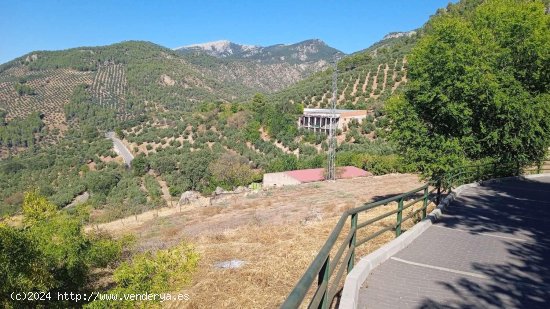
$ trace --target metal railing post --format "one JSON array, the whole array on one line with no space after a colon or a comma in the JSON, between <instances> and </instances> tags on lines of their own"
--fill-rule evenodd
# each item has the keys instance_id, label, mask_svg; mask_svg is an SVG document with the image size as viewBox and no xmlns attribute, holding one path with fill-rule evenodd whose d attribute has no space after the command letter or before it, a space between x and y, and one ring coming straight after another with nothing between
<instances>
[{"instance_id":1,"label":"metal railing post","mask_svg":"<svg viewBox=\"0 0 550 309\"><path fill-rule=\"evenodd\" d=\"M396 237L400 236L401 232L402 217L403 207L403 198L400 198L398 202L397 222L396 227Z\"/></svg>"},{"instance_id":2,"label":"metal railing post","mask_svg":"<svg viewBox=\"0 0 550 309\"><path fill-rule=\"evenodd\" d=\"M347 272L350 273L354 266L355 253L356 239L357 233L357 229L358 213L354 213L351 217L351 228L354 232L352 237L349 243L349 250L352 250L351 256L349 261L348 262Z\"/></svg>"},{"instance_id":3,"label":"metal railing post","mask_svg":"<svg viewBox=\"0 0 550 309\"><path fill-rule=\"evenodd\" d=\"M328 297L328 291L329 271L330 259L330 255L328 255L326 260L319 272L318 277L318 286L319 286L326 282L326 288L323 294L321 302L320 302L318 307L319 309L323 309L328 308L329 304Z\"/></svg>"},{"instance_id":4,"label":"metal railing post","mask_svg":"<svg viewBox=\"0 0 550 309\"><path fill-rule=\"evenodd\" d=\"M424 192L423 206L422 215L422 219L426 218L427 213L428 197L428 188L426 185L426 189L425 187Z\"/></svg>"}]
</instances>

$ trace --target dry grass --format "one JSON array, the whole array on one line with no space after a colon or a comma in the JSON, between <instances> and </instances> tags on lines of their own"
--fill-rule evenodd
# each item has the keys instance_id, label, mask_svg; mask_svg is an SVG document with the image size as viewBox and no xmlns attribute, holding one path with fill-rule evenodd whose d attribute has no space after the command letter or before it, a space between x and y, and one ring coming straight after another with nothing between
<instances>
[{"instance_id":1,"label":"dry grass","mask_svg":"<svg viewBox=\"0 0 550 309\"><path fill-rule=\"evenodd\" d=\"M185 207L181 210L172 208L159 210L159 215L155 218L148 213L110 223L93 226L117 235L129 233L136 235L140 251L161 249L175 245L183 239L194 244L201 257L198 269L194 275L192 285L181 291L192 296L190 301L179 303L164 303L169 308L268 308L280 305L317 254L344 211L370 201L384 199L420 186L416 175L390 175L324 182L275 189L258 193L213 200L210 207ZM390 231L365 244L357 250L357 259L394 238L394 232ZM358 238L389 225L395 224L395 214L359 232ZM233 259L245 260L246 264L238 269L217 269L213 264ZM359 217L360 222L395 209L396 204L367 211ZM348 221L340 239L347 235Z\"/></svg>"},{"instance_id":2,"label":"dry grass","mask_svg":"<svg viewBox=\"0 0 550 309\"><path fill-rule=\"evenodd\" d=\"M167 304L168 308L272 308L280 305L315 257L338 221L340 215L334 215L314 222L277 225L252 224L214 235L199 237L193 240L202 258L192 286L182 291L191 295L191 301ZM356 250L356 260L395 238L391 230L364 244ZM387 226L395 225L396 214L358 231L358 239L365 237ZM360 215L361 222L397 208L396 203L377 208ZM240 269L219 269L213 266L217 262L233 259L245 260L246 264ZM422 205L418 204L404 212L404 217ZM404 231L415 223L410 220L403 224ZM339 245L348 231L346 226L339 239ZM331 253L332 257L339 246L335 246ZM343 210L350 205L338 209Z\"/></svg>"}]
</instances>

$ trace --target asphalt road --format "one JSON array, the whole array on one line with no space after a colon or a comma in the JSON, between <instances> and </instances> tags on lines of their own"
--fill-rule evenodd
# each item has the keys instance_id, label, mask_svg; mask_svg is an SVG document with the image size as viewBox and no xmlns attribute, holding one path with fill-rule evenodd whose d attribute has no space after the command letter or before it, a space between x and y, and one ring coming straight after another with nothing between
<instances>
[{"instance_id":1,"label":"asphalt road","mask_svg":"<svg viewBox=\"0 0 550 309\"><path fill-rule=\"evenodd\" d=\"M122 142L121 140L116 137L114 132L107 132L105 136L113 141L113 143L115 152L121 156L122 156L124 161L126 165L131 166L131 161L135 158Z\"/></svg>"},{"instance_id":2,"label":"asphalt road","mask_svg":"<svg viewBox=\"0 0 550 309\"><path fill-rule=\"evenodd\" d=\"M433 225L407 247L373 270L360 291L360 308L496 308L549 308L550 294L550 202L550 176L533 179L508 179L466 190L448 207L441 221Z\"/></svg>"}]
</instances>

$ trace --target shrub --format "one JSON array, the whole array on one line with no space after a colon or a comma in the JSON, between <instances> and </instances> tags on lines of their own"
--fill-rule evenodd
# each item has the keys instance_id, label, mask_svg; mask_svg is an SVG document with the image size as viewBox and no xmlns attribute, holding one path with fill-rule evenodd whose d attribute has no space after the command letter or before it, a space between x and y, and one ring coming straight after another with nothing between
<instances>
[{"instance_id":1,"label":"shrub","mask_svg":"<svg viewBox=\"0 0 550 309\"><path fill-rule=\"evenodd\" d=\"M0 306L6 308L14 308L22 306L20 301L11 300L9 295L14 291L40 291L44 292L69 291L84 293L90 277L90 270L94 267L104 267L119 259L124 245L123 241L114 241L102 235L88 235L83 232L82 224L85 214L76 214L72 216L64 212L57 211L55 205L50 203L36 192L30 192L25 195L23 216L24 222L24 228L17 228L0 224L0 282ZM71 303L54 299L53 301L25 302L25 307L69 307Z\"/></svg>"},{"instance_id":2,"label":"shrub","mask_svg":"<svg viewBox=\"0 0 550 309\"><path fill-rule=\"evenodd\" d=\"M160 250L153 253L149 252L136 255L131 262L124 262L116 269L113 276L116 283L117 287L107 292L120 295L132 293L143 294L164 293L167 291L177 290L188 284L191 280L191 276L198 264L199 256L195 251L193 247L185 243L181 244L173 248L165 250ZM113 308L141 307L145 306L149 307L154 304L146 300L144 301L124 301L120 302L96 301L87 305L88 308Z\"/></svg>"},{"instance_id":3,"label":"shrub","mask_svg":"<svg viewBox=\"0 0 550 309\"><path fill-rule=\"evenodd\" d=\"M148 159L142 154L140 154L132 160L132 164L131 165L133 173L136 176L141 176L148 172L150 167Z\"/></svg>"}]
</instances>

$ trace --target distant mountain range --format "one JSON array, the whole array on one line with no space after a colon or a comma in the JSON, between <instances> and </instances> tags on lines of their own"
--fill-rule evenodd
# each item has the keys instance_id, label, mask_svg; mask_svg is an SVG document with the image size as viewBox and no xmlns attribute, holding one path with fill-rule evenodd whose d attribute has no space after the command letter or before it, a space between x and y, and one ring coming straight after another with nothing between
<instances>
[{"instance_id":1,"label":"distant mountain range","mask_svg":"<svg viewBox=\"0 0 550 309\"><path fill-rule=\"evenodd\" d=\"M289 45L279 44L265 47L252 45L243 45L225 40L191 45L173 49L176 53L180 54L185 60L208 77L220 80L225 83L238 83L261 92L271 92L280 90L328 67L335 57L341 57L346 55L338 50L329 46L323 41L316 39L312 39Z\"/></svg>"},{"instance_id":2,"label":"distant mountain range","mask_svg":"<svg viewBox=\"0 0 550 309\"><path fill-rule=\"evenodd\" d=\"M321 40L317 39L312 39L289 45L283 44L279 44L265 47L253 45L243 45L225 40L190 45L174 49L183 55L191 53L203 53L214 57L235 60L250 60L265 63L283 63L298 64L316 62L321 60L328 61L335 57L342 57L344 53L336 49L329 46Z\"/></svg>"}]
</instances>

